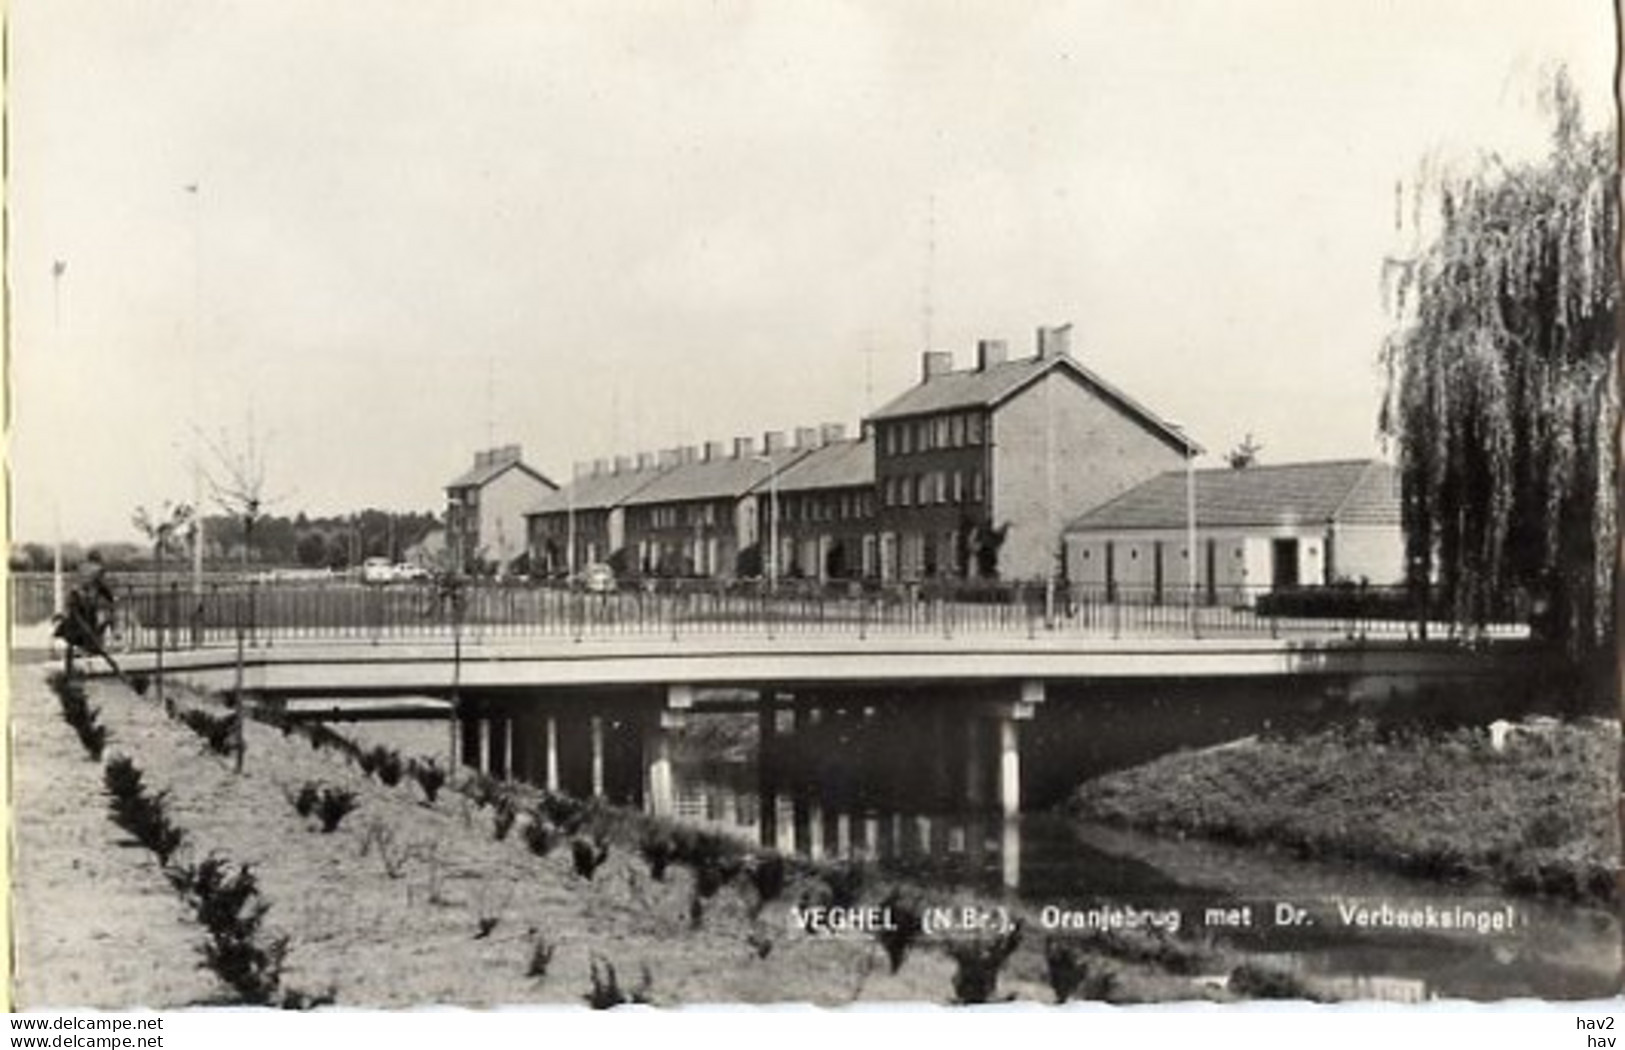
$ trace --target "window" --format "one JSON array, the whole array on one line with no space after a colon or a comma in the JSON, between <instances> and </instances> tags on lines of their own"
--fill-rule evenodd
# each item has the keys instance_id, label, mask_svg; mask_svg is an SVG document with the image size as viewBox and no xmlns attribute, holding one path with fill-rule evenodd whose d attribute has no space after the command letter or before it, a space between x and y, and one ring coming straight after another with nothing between
<instances>
[{"instance_id":1,"label":"window","mask_svg":"<svg viewBox=\"0 0 1625 1050\"><path fill-rule=\"evenodd\" d=\"M930 421L922 420L917 425L916 442L917 450L922 452L930 449L931 428Z\"/></svg>"},{"instance_id":2,"label":"window","mask_svg":"<svg viewBox=\"0 0 1625 1050\"><path fill-rule=\"evenodd\" d=\"M950 434L949 419L945 417L940 417L933 421L933 443L935 448L943 448L950 447L949 438Z\"/></svg>"},{"instance_id":3,"label":"window","mask_svg":"<svg viewBox=\"0 0 1625 1050\"><path fill-rule=\"evenodd\" d=\"M957 504L964 502L964 476L962 471L955 470L952 475L951 501Z\"/></svg>"},{"instance_id":4,"label":"window","mask_svg":"<svg viewBox=\"0 0 1625 1050\"><path fill-rule=\"evenodd\" d=\"M979 445L983 443L983 420L981 414L971 413L966 418L966 440L968 444Z\"/></svg>"},{"instance_id":5,"label":"window","mask_svg":"<svg viewBox=\"0 0 1625 1050\"><path fill-rule=\"evenodd\" d=\"M912 440L913 430L911 426L907 424L901 424L898 428L900 434L899 449L899 454L908 454L912 452Z\"/></svg>"},{"instance_id":6,"label":"window","mask_svg":"<svg viewBox=\"0 0 1625 1050\"><path fill-rule=\"evenodd\" d=\"M970 473L971 483L971 499L978 504L985 501L985 491L984 476L980 470L975 470Z\"/></svg>"},{"instance_id":7,"label":"window","mask_svg":"<svg viewBox=\"0 0 1625 1050\"><path fill-rule=\"evenodd\" d=\"M953 447L959 447L963 445L965 436L964 417L959 415L954 415L949 421L949 444Z\"/></svg>"},{"instance_id":8,"label":"window","mask_svg":"<svg viewBox=\"0 0 1625 1050\"><path fill-rule=\"evenodd\" d=\"M913 478L905 476L899 479L899 503L903 506L911 506L913 501Z\"/></svg>"},{"instance_id":9,"label":"window","mask_svg":"<svg viewBox=\"0 0 1625 1050\"><path fill-rule=\"evenodd\" d=\"M949 501L948 477L946 472L938 471L933 476L935 502L942 504Z\"/></svg>"}]
</instances>

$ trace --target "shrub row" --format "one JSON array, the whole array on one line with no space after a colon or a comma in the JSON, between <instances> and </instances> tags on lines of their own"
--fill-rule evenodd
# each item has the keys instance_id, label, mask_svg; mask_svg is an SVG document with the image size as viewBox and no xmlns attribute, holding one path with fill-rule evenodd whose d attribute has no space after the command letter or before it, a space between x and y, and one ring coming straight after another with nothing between
<instances>
[{"instance_id":1,"label":"shrub row","mask_svg":"<svg viewBox=\"0 0 1625 1050\"><path fill-rule=\"evenodd\" d=\"M83 684L59 671L53 673L48 680L49 686L58 698L63 718L76 733L89 758L94 761L100 761L109 738L108 728L99 722L99 709L91 706Z\"/></svg>"},{"instance_id":2,"label":"shrub row","mask_svg":"<svg viewBox=\"0 0 1625 1050\"><path fill-rule=\"evenodd\" d=\"M257 881L247 864L234 870L214 854L195 864L169 864L187 835L167 816L168 791L148 793L140 770L128 756L111 756L104 766L104 785L110 797L110 817L156 855L169 883L188 902L209 937L199 948L204 962L242 1003L304 1009L334 1001L331 994L316 996L281 988L281 973L288 949L288 937L266 938L260 926L270 905L259 899Z\"/></svg>"}]
</instances>

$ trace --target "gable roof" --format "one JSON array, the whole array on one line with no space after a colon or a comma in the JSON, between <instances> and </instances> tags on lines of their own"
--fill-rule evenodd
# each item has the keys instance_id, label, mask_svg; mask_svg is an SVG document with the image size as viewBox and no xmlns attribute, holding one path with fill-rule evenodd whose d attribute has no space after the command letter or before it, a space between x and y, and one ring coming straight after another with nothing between
<instances>
[{"instance_id":1,"label":"gable roof","mask_svg":"<svg viewBox=\"0 0 1625 1050\"><path fill-rule=\"evenodd\" d=\"M1181 431L1065 353L1046 357L1030 357L1003 362L983 370L971 369L949 371L925 380L896 397L868 416L869 420L886 420L975 407L996 408L1051 371L1063 369L1157 435L1180 450L1194 453L1202 450Z\"/></svg>"},{"instance_id":2,"label":"gable roof","mask_svg":"<svg viewBox=\"0 0 1625 1050\"><path fill-rule=\"evenodd\" d=\"M768 462L753 458L724 458L680 463L664 471L648 485L637 489L621 501L625 506L638 506L662 503L741 497L760 483L766 482L773 471L783 472L785 468L808 454L808 449L796 448L767 454Z\"/></svg>"},{"instance_id":3,"label":"gable roof","mask_svg":"<svg viewBox=\"0 0 1625 1050\"><path fill-rule=\"evenodd\" d=\"M1294 523L1320 523L1396 525L1401 521L1398 473L1392 466L1377 460L1339 460L1251 467L1206 469L1194 473L1198 527L1271 527ZM1155 477L1078 517L1067 527L1068 532L1179 528L1186 526L1186 472L1172 471Z\"/></svg>"},{"instance_id":4,"label":"gable roof","mask_svg":"<svg viewBox=\"0 0 1625 1050\"><path fill-rule=\"evenodd\" d=\"M640 489L653 481L669 468L652 467L644 470L622 471L617 473L583 474L562 487L546 494L526 512L526 516L583 511L607 510L619 505Z\"/></svg>"},{"instance_id":5,"label":"gable roof","mask_svg":"<svg viewBox=\"0 0 1625 1050\"><path fill-rule=\"evenodd\" d=\"M867 438L836 440L812 451L782 470L775 485L780 492L793 492L871 486L875 479L874 446ZM752 488L757 492L767 492L771 487L766 476Z\"/></svg>"},{"instance_id":6,"label":"gable roof","mask_svg":"<svg viewBox=\"0 0 1625 1050\"><path fill-rule=\"evenodd\" d=\"M558 488L553 482L538 471L517 460L507 460L499 462L480 464L465 472L446 484L447 490L474 487L482 487L494 480L509 469L519 469L552 490Z\"/></svg>"}]
</instances>

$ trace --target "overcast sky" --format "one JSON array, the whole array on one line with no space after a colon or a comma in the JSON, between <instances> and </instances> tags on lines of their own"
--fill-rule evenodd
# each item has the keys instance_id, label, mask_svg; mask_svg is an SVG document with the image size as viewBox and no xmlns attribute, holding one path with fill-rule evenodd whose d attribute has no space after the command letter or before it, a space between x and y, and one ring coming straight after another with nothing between
<instances>
[{"instance_id":1,"label":"overcast sky","mask_svg":"<svg viewBox=\"0 0 1625 1050\"><path fill-rule=\"evenodd\" d=\"M1138 2L569 2L520 0L15 0L10 6L11 514L16 537L130 538L133 507L189 497L192 430L268 436L268 490L284 510L439 509L445 485L492 436L560 480L575 460L829 421L846 422L915 381L926 340L968 362L977 337L1003 337L1028 354L1037 325L1073 322L1075 355L1218 454L1252 431L1269 461L1377 454L1382 256L1396 249L1394 191L1430 152L1457 158L1540 146L1540 71L1566 62L1598 123L1609 105L1615 30L1606 0L1425 0Z\"/></svg>"}]
</instances>

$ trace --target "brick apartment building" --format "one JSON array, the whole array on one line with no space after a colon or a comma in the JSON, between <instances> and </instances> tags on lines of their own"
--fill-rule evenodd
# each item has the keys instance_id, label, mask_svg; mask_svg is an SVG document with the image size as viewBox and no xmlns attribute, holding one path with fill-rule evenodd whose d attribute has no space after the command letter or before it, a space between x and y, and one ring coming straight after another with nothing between
<instances>
[{"instance_id":1,"label":"brick apartment building","mask_svg":"<svg viewBox=\"0 0 1625 1050\"><path fill-rule=\"evenodd\" d=\"M775 563L768 545L775 501L778 507L778 568L781 578L915 580L931 578L1037 578L1060 570L1062 528L1079 515L1166 471L1177 469L1200 450L1184 434L1082 365L1069 353L1070 326L1039 329L1034 356L1011 360L1004 341L982 341L973 367L955 370L952 354L934 350L923 355L921 381L867 417L860 438L847 438L839 425L767 433L761 454L749 438L684 448L579 466L572 484L532 506L527 533L537 563L555 569L568 563L569 538L576 540L575 566L608 560L623 574L719 577L770 572ZM741 554L754 549L761 557L741 561Z\"/></svg>"},{"instance_id":2,"label":"brick apartment building","mask_svg":"<svg viewBox=\"0 0 1625 1050\"><path fill-rule=\"evenodd\" d=\"M952 354L933 350L923 356L921 381L870 415L866 422L874 444L879 575L885 580L960 577L1038 578L1059 570L1061 528L1080 514L1165 471L1176 468L1200 451L1184 434L1077 362L1069 351L1070 326L1039 329L1035 355L1011 361L1004 341L981 341L973 368L954 370Z\"/></svg>"},{"instance_id":3,"label":"brick apartment building","mask_svg":"<svg viewBox=\"0 0 1625 1050\"><path fill-rule=\"evenodd\" d=\"M503 573L527 550L526 514L538 500L558 487L546 476L523 462L520 445L508 445L475 453L473 467L445 485L447 548L463 570L472 571L484 565L494 566Z\"/></svg>"},{"instance_id":4,"label":"brick apartment building","mask_svg":"<svg viewBox=\"0 0 1625 1050\"><path fill-rule=\"evenodd\" d=\"M786 467L777 477L756 486L757 520L762 523L763 538L771 542L774 498L778 503L778 570L781 577L824 580L868 578L878 576L877 536L874 526L874 448L867 438L851 439L844 437L844 428L831 424L814 431L797 430L797 445L813 446L813 451ZM768 547L764 545L764 558L772 558Z\"/></svg>"}]
</instances>

